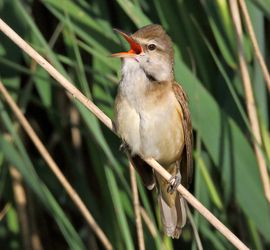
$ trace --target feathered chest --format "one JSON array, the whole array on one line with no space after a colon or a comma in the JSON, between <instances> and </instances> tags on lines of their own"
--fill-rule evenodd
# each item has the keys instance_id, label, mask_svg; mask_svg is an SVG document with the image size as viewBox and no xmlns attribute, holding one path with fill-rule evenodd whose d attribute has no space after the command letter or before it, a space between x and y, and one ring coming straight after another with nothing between
<instances>
[{"instance_id":1,"label":"feathered chest","mask_svg":"<svg viewBox=\"0 0 270 250\"><path fill-rule=\"evenodd\" d=\"M140 68L133 69L127 72L123 69L123 77L119 87L118 94L115 105L116 122L117 131L122 138L130 146L133 153L138 153L148 157L153 157L161 162L168 163L175 161L177 157L181 154L183 148L184 142L183 130L181 121L182 111L180 106L172 90L170 83L166 83L150 82Z\"/></svg>"}]
</instances>

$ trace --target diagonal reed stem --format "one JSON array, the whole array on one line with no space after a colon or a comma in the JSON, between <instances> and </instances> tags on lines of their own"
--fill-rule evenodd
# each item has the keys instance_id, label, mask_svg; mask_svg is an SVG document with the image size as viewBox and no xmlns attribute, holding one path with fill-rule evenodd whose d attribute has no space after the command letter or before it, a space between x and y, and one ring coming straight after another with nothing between
<instances>
[{"instance_id":1,"label":"diagonal reed stem","mask_svg":"<svg viewBox=\"0 0 270 250\"><path fill-rule=\"evenodd\" d=\"M47 150L25 117L6 89L0 80L0 93L1 93L20 123L42 156L48 165L59 181L65 189L72 200L86 220L90 227L100 240L104 246L108 250L113 250L112 246L110 242L102 230L98 225L84 203L65 177L56 163Z\"/></svg>"},{"instance_id":2,"label":"diagonal reed stem","mask_svg":"<svg viewBox=\"0 0 270 250\"><path fill-rule=\"evenodd\" d=\"M70 82L62 75L47 61L39 54L29 45L14 31L0 18L0 30L7 36L16 44L26 53L41 65L47 72L75 98L77 99L87 108L102 122L110 129L113 131L112 121L93 103L88 99ZM188 202L202 215L222 234L237 248L243 250L250 249L241 241L220 221L205 207L186 189L180 184L177 189ZM169 180L171 176L162 166L153 159L145 159L146 162L153 168L162 176L167 180Z\"/></svg>"}]
</instances>

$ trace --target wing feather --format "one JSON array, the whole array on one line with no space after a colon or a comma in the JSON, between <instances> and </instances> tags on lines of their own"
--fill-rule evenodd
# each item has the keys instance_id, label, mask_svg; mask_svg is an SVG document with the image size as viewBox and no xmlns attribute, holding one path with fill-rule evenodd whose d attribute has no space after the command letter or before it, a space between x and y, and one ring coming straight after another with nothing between
<instances>
[{"instance_id":1,"label":"wing feather","mask_svg":"<svg viewBox=\"0 0 270 250\"><path fill-rule=\"evenodd\" d=\"M184 153L182 157L180 170L182 175L183 180L183 184L187 187L191 183L193 171L192 149L193 147L193 140L192 125L190 113L188 105L188 99L186 94L182 87L177 83L175 82L173 85L173 90L176 97L182 109L183 115L182 124L184 132L185 145L184 149Z\"/></svg>"}]
</instances>

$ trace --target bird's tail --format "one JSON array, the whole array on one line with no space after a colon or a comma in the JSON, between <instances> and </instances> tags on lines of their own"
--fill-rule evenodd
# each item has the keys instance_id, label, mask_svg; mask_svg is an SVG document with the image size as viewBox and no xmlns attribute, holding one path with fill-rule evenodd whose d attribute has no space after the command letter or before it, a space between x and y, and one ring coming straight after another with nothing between
<instances>
[{"instance_id":1,"label":"bird's tail","mask_svg":"<svg viewBox=\"0 0 270 250\"><path fill-rule=\"evenodd\" d=\"M158 197L162 222L165 233L169 236L173 238L177 238L181 235L182 229L185 226L186 222L187 213L186 208L186 202L184 198L176 191L172 193L168 193L169 184L166 180L157 173L155 173L156 180L158 185ZM176 163L165 169L172 175L176 175L178 171L179 171Z\"/></svg>"},{"instance_id":2,"label":"bird's tail","mask_svg":"<svg viewBox=\"0 0 270 250\"><path fill-rule=\"evenodd\" d=\"M171 206L170 207L163 197L161 192L159 195L159 204L160 208L161 218L163 224L164 232L170 237L178 239L180 237L182 230L186 223L186 202L182 196L178 193L177 192L175 202L176 203Z\"/></svg>"}]
</instances>

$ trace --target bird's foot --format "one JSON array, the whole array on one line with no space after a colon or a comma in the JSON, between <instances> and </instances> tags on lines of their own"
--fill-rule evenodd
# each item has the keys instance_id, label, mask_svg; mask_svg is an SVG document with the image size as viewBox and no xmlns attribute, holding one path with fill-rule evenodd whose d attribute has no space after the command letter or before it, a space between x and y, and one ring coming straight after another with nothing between
<instances>
[{"instance_id":1,"label":"bird's foot","mask_svg":"<svg viewBox=\"0 0 270 250\"><path fill-rule=\"evenodd\" d=\"M119 150L125 153L131 152L130 151L130 149L128 145L125 141L121 141L123 142L120 144Z\"/></svg>"},{"instance_id":2,"label":"bird's foot","mask_svg":"<svg viewBox=\"0 0 270 250\"><path fill-rule=\"evenodd\" d=\"M167 192L171 194L174 192L181 183L181 175L179 171L178 173L170 178L168 182L169 182L169 185L167 189Z\"/></svg>"}]
</instances>

